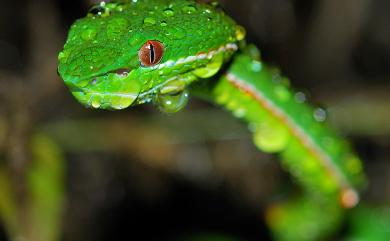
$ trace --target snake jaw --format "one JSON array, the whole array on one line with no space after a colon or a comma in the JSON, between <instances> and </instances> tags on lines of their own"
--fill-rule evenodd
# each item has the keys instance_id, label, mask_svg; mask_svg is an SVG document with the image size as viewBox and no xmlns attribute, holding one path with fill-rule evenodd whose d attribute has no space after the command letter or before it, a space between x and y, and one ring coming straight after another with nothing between
<instances>
[{"instance_id":1,"label":"snake jaw","mask_svg":"<svg viewBox=\"0 0 390 241\"><path fill-rule=\"evenodd\" d=\"M77 81L77 83L70 81L65 81L74 97L83 105L90 108L103 109L123 109L129 107L134 103L141 91L142 86L142 82L134 78L129 74L110 73L105 75L91 78L84 81Z\"/></svg>"}]
</instances>

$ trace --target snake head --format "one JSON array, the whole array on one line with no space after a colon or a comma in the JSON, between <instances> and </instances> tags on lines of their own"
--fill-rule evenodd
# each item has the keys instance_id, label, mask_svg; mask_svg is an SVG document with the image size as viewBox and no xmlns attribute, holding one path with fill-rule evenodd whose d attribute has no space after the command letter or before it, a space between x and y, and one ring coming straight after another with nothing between
<instances>
[{"instance_id":1,"label":"snake head","mask_svg":"<svg viewBox=\"0 0 390 241\"><path fill-rule=\"evenodd\" d=\"M237 48L236 42L243 38L241 29L233 20L211 5L198 3L189 0L177 1L140 0L127 3L101 3L91 8L87 16L78 20L71 26L66 43L63 50L58 57L59 62L58 72L77 100L88 107L108 109L122 109L132 105L148 102L164 85L175 80L185 80L187 84L194 80L212 76Z\"/></svg>"}]
</instances>

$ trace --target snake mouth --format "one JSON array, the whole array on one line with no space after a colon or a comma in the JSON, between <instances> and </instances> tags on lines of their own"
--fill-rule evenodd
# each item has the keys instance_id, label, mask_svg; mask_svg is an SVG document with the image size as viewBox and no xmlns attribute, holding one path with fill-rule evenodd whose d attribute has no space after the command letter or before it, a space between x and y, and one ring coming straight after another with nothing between
<instances>
[{"instance_id":1,"label":"snake mouth","mask_svg":"<svg viewBox=\"0 0 390 241\"><path fill-rule=\"evenodd\" d=\"M104 109L123 109L132 105L138 97L141 91L142 86L141 81L135 79L131 79L128 74L125 75L116 73L109 73L104 75L77 81L78 82L66 82L72 94L80 103L89 108Z\"/></svg>"},{"instance_id":2,"label":"snake mouth","mask_svg":"<svg viewBox=\"0 0 390 241\"><path fill-rule=\"evenodd\" d=\"M126 108L132 105L136 100L138 96L138 93L134 93L112 92L100 92L87 90L87 91L79 89L80 90L72 90L71 92L76 99L81 103L87 107L91 108L100 109L109 109L118 110Z\"/></svg>"}]
</instances>

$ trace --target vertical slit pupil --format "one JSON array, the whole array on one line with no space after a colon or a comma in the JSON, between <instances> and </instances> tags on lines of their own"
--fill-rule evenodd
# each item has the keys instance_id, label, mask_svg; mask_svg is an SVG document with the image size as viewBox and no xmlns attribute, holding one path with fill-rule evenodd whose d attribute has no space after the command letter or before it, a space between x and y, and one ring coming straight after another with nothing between
<instances>
[{"instance_id":1,"label":"vertical slit pupil","mask_svg":"<svg viewBox=\"0 0 390 241\"><path fill-rule=\"evenodd\" d=\"M150 63L153 64L154 64L155 58L155 53L153 44L149 44L150 50Z\"/></svg>"}]
</instances>

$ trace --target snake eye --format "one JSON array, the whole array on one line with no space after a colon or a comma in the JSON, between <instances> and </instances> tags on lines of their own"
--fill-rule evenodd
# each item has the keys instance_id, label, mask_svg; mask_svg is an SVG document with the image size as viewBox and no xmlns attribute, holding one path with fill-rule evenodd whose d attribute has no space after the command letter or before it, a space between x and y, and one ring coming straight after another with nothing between
<instances>
[{"instance_id":1,"label":"snake eye","mask_svg":"<svg viewBox=\"0 0 390 241\"><path fill-rule=\"evenodd\" d=\"M164 51L164 46L161 42L154 40L149 40L139 49L138 54L139 60L142 66L148 67L153 66L157 64L161 61Z\"/></svg>"}]
</instances>

